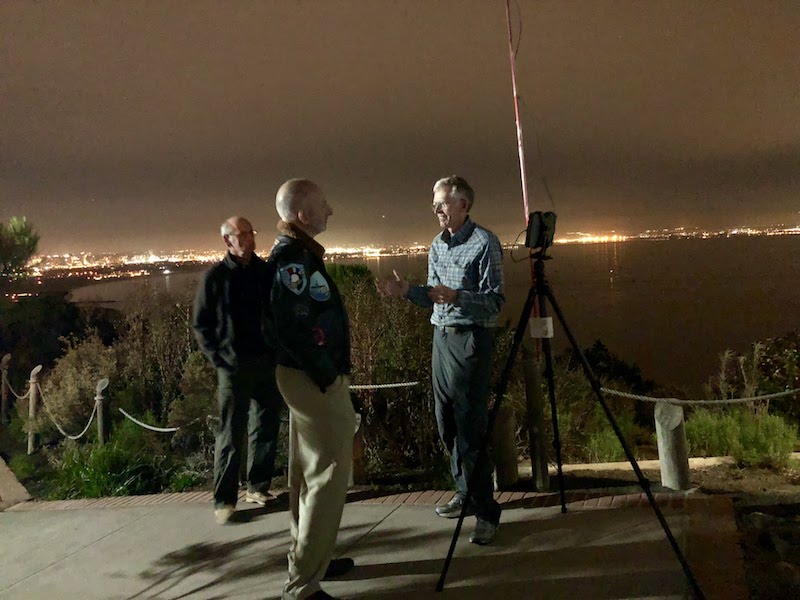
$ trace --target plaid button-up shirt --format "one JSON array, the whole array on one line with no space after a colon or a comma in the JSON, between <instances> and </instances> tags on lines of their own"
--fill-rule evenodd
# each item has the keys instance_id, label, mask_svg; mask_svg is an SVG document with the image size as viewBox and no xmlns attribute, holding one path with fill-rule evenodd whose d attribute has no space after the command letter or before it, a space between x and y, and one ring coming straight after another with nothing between
<instances>
[{"instance_id":1,"label":"plaid button-up shirt","mask_svg":"<svg viewBox=\"0 0 800 600\"><path fill-rule=\"evenodd\" d=\"M410 286L407 298L419 306L434 307L430 322L437 326L468 326L495 327L501 306L504 302L504 283L502 267L502 250L497 236L490 231L477 225L469 217L452 237L447 229L433 240L428 259L428 286ZM434 304L427 292L436 285L444 285L458 291L458 298L454 304Z\"/></svg>"}]
</instances>

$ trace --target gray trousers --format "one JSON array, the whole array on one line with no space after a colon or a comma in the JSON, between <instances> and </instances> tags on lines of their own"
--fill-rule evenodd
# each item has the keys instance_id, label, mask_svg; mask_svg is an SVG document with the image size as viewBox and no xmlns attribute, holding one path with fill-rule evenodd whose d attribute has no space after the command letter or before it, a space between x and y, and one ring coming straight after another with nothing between
<instances>
[{"instance_id":1,"label":"gray trousers","mask_svg":"<svg viewBox=\"0 0 800 600\"><path fill-rule=\"evenodd\" d=\"M451 471L458 494L462 498L466 495L468 483L472 483L471 496L478 517L495 524L499 522L501 510L499 504L493 499L492 465L488 454L484 459L478 471L477 459L483 445L488 423L488 402L490 391L491 365L494 341L494 330L485 328L459 331L453 328L436 327L433 336L432 365L432 379L437 423L439 434L450 455Z\"/></svg>"},{"instance_id":2,"label":"gray trousers","mask_svg":"<svg viewBox=\"0 0 800 600\"><path fill-rule=\"evenodd\" d=\"M235 506L237 501L240 469L245 432L248 437L247 468L247 481L248 491L266 492L269 488L273 474L281 410L283 402L275 380L275 362L270 356L242 359L237 370L233 372L217 368L218 383L217 396L220 419L215 441L214 484L214 500L216 508L225 505Z\"/></svg>"}]
</instances>

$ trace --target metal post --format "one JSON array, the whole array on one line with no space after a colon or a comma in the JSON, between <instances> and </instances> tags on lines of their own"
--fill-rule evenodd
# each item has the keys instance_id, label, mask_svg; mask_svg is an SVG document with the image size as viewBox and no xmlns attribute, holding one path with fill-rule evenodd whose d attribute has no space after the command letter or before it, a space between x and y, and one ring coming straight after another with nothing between
<instances>
[{"instance_id":1,"label":"metal post","mask_svg":"<svg viewBox=\"0 0 800 600\"><path fill-rule=\"evenodd\" d=\"M96 413L98 432L98 442L102 447L108 439L108 433L106 426L106 418L105 403L103 395L103 391L108 387L110 381L106 378L98 380L96 387L96 395L94 399L97 407L97 415Z\"/></svg>"},{"instance_id":2,"label":"metal post","mask_svg":"<svg viewBox=\"0 0 800 600\"><path fill-rule=\"evenodd\" d=\"M38 365L30 372L29 389L29 409L27 454L32 455L38 444L38 435L34 431L34 422L37 412L39 398L38 375L42 368L42 365Z\"/></svg>"},{"instance_id":3,"label":"metal post","mask_svg":"<svg viewBox=\"0 0 800 600\"><path fill-rule=\"evenodd\" d=\"M0 380L0 394L1 398L0 403L0 425L3 425L9 422L10 418L9 411L9 391L8 370L11 357L11 354L5 354L0 362L1 379Z\"/></svg>"},{"instance_id":4,"label":"metal post","mask_svg":"<svg viewBox=\"0 0 800 600\"><path fill-rule=\"evenodd\" d=\"M687 443L684 422L684 412L681 406L658 401L654 411L662 486L677 490L685 490L690 489L691 485Z\"/></svg>"}]
</instances>

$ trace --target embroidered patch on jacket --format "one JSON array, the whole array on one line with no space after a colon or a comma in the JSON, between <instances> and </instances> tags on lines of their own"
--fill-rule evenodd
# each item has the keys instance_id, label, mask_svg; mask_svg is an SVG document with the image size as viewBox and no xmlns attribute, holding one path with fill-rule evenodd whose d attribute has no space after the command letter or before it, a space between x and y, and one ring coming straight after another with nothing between
<instances>
[{"instance_id":1,"label":"embroidered patch on jacket","mask_svg":"<svg viewBox=\"0 0 800 600\"><path fill-rule=\"evenodd\" d=\"M331 291L328 283L321 272L317 271L312 274L309 281L309 291L310 295L314 300L321 301L327 301L331 296Z\"/></svg>"},{"instance_id":2,"label":"embroidered patch on jacket","mask_svg":"<svg viewBox=\"0 0 800 600\"><path fill-rule=\"evenodd\" d=\"M307 281L303 265L295 263L291 263L280 269L281 282L291 291L296 294L299 295L306 289Z\"/></svg>"}]
</instances>

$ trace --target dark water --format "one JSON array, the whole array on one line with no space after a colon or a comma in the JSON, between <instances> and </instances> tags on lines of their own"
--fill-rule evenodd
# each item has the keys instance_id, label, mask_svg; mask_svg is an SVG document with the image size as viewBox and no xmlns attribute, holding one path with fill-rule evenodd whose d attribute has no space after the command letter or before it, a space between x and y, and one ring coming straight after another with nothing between
<instances>
[{"instance_id":1,"label":"dark water","mask_svg":"<svg viewBox=\"0 0 800 600\"><path fill-rule=\"evenodd\" d=\"M696 392L717 367L719 354L727 348L745 352L753 341L782 335L800 326L800 236L777 236L628 242L615 244L567 245L553 247L546 269L551 287L572 332L584 348L599 338L616 354L639 365L645 376L660 382L686 386ZM530 284L528 260L514 264L507 252L505 263L507 303L502 316L516 324ZM424 278L428 259L423 255L341 261L366 263L378 277L390 276L394 268L409 277ZM75 300L100 299L122 302L140 282L130 280L89 286L72 293ZM198 273L180 273L150 280L157 284L175 288L196 283ZM557 326L554 344L557 350L567 346L565 336ZM524 258L521 250L515 257Z\"/></svg>"}]
</instances>

